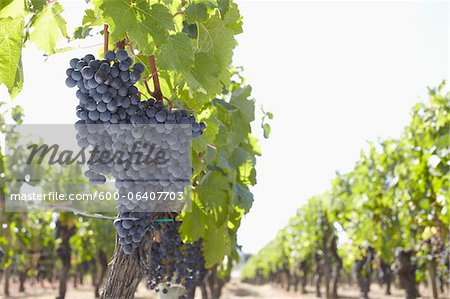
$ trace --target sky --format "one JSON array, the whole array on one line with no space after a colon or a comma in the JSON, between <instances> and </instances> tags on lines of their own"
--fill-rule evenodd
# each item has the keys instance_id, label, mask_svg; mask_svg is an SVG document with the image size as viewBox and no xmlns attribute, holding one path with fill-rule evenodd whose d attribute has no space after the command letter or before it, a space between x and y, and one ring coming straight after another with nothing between
<instances>
[{"instance_id":1,"label":"sky","mask_svg":"<svg viewBox=\"0 0 450 299\"><path fill-rule=\"evenodd\" d=\"M244 33L238 37L239 44L234 53L234 65L244 66L246 81L252 86L257 105L274 113L271 137L263 140L259 119L253 124L254 134L260 137L263 154L257 161L258 184L252 188L255 199L251 212L244 218L238 236L238 241L246 252L254 253L270 241L309 197L325 192L336 171L349 171L368 141L398 136L409 121L410 111L416 101L426 100L426 86L435 86L448 77L449 2L428 1L402 2L378 1L374 2L272 1L237 1L244 17ZM68 124L76 121L74 110L77 100L73 91L64 85L64 75L69 59L97 51L99 39L83 41L83 48L45 58L31 45L23 51L25 82L23 91L14 101L25 109L25 123L33 124L40 123ZM69 27L77 26L82 14L81 1L61 1L66 10L64 15ZM4 86L0 90L0 98L7 98Z\"/></svg>"}]
</instances>

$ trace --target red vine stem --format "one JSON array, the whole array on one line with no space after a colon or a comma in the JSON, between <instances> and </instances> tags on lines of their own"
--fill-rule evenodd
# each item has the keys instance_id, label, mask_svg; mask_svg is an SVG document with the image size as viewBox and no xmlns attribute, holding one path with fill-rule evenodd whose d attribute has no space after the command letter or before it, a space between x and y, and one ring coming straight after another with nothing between
<instances>
[{"instance_id":1,"label":"red vine stem","mask_svg":"<svg viewBox=\"0 0 450 299\"><path fill-rule=\"evenodd\" d=\"M125 48L125 44L126 44L125 40L121 40L123 41L118 41L115 46L116 46L117 49L123 49Z\"/></svg>"},{"instance_id":2,"label":"red vine stem","mask_svg":"<svg viewBox=\"0 0 450 299\"><path fill-rule=\"evenodd\" d=\"M154 85L154 95L157 100L162 101L163 97L160 86L159 78L154 55L150 55L149 58L150 70L152 74L152 77Z\"/></svg>"},{"instance_id":3,"label":"red vine stem","mask_svg":"<svg viewBox=\"0 0 450 299\"><path fill-rule=\"evenodd\" d=\"M109 35L108 26L109 28L108 24L104 24L104 52L105 54L108 50L109 40Z\"/></svg>"}]
</instances>

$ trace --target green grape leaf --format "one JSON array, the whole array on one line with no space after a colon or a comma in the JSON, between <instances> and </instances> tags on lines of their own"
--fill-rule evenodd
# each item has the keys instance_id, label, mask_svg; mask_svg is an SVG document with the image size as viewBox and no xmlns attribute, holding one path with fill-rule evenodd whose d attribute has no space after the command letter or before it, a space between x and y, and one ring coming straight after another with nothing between
<instances>
[{"instance_id":1,"label":"green grape leaf","mask_svg":"<svg viewBox=\"0 0 450 299\"><path fill-rule=\"evenodd\" d=\"M222 17L223 19L227 13L229 9L230 4L230 0L218 0L218 7Z\"/></svg>"},{"instance_id":2,"label":"green grape leaf","mask_svg":"<svg viewBox=\"0 0 450 299\"><path fill-rule=\"evenodd\" d=\"M243 32L242 25L242 18L240 14L239 10L236 4L234 2L230 7L228 13L225 15L224 20L225 23L227 28L231 29L234 33L235 34L239 34Z\"/></svg>"},{"instance_id":3,"label":"green grape leaf","mask_svg":"<svg viewBox=\"0 0 450 299\"><path fill-rule=\"evenodd\" d=\"M237 44L234 38L234 31L226 27L226 23L218 15L214 15L206 21L202 23L199 23L199 29L198 51L201 52L208 53L213 56L214 59L218 65L220 71L224 70L231 64L232 56L232 51Z\"/></svg>"},{"instance_id":4,"label":"green grape leaf","mask_svg":"<svg viewBox=\"0 0 450 299\"><path fill-rule=\"evenodd\" d=\"M231 165L235 168L237 168L247 162L252 160L251 158L252 156L245 150L240 147L239 147L234 150L230 159L230 161Z\"/></svg>"},{"instance_id":5,"label":"green grape leaf","mask_svg":"<svg viewBox=\"0 0 450 299\"><path fill-rule=\"evenodd\" d=\"M151 14L148 16L152 18L157 22L164 28L167 30L174 30L175 26L172 15L167 7L161 4L156 3L151 6Z\"/></svg>"},{"instance_id":6,"label":"green grape leaf","mask_svg":"<svg viewBox=\"0 0 450 299\"><path fill-rule=\"evenodd\" d=\"M234 195L234 203L244 210L246 214L247 213L249 212L251 207L254 200L253 198L253 194L249 191L248 187L244 186L243 185L239 183L235 183L233 187Z\"/></svg>"},{"instance_id":7,"label":"green grape leaf","mask_svg":"<svg viewBox=\"0 0 450 299\"><path fill-rule=\"evenodd\" d=\"M67 36L66 27L66 23L61 14L63 11L63 7L58 3L54 3L54 4L47 6L43 11L39 13L37 17L32 24L34 28L30 35L30 40L40 49L47 54L54 54L56 51L56 45L58 41Z\"/></svg>"},{"instance_id":8,"label":"green grape leaf","mask_svg":"<svg viewBox=\"0 0 450 299\"><path fill-rule=\"evenodd\" d=\"M190 68L194 61L194 53L192 43L190 38L186 34L182 33L178 33L175 35L170 35L166 42L159 47L157 59L158 66L163 69L172 70L183 72L187 71Z\"/></svg>"},{"instance_id":9,"label":"green grape leaf","mask_svg":"<svg viewBox=\"0 0 450 299\"><path fill-rule=\"evenodd\" d=\"M237 89L233 92L231 97L230 104L238 108L239 114L243 121L249 123L255 119L254 117L255 109L254 101L248 99L251 94L251 86L245 86L245 87Z\"/></svg>"},{"instance_id":10,"label":"green grape leaf","mask_svg":"<svg viewBox=\"0 0 450 299\"><path fill-rule=\"evenodd\" d=\"M220 225L225 222L228 214L228 209L224 208L229 205L229 200L230 196L229 192L231 188L230 184L227 177L221 172L217 170L208 171L203 178L198 189L198 193L201 204L204 208L206 210L213 215L216 224Z\"/></svg>"},{"instance_id":11,"label":"green grape leaf","mask_svg":"<svg viewBox=\"0 0 450 299\"><path fill-rule=\"evenodd\" d=\"M208 229L207 233L204 238L204 251L205 265L207 268L211 267L216 264L222 262L225 255L229 254L230 251L229 246L229 242L230 242L227 230L226 224L219 227L213 226Z\"/></svg>"},{"instance_id":12,"label":"green grape leaf","mask_svg":"<svg viewBox=\"0 0 450 299\"><path fill-rule=\"evenodd\" d=\"M192 2L186 9L186 17L188 22L192 24L193 23L206 21L208 17L208 13L206 4L203 2Z\"/></svg>"},{"instance_id":13,"label":"green grape leaf","mask_svg":"<svg viewBox=\"0 0 450 299\"><path fill-rule=\"evenodd\" d=\"M209 55L205 53L197 53L195 56L195 60L194 64L189 72L185 75L185 79L189 86L193 89L199 92L206 94L214 94L220 92L221 88L219 78L219 67L214 59Z\"/></svg>"},{"instance_id":14,"label":"green grape leaf","mask_svg":"<svg viewBox=\"0 0 450 299\"><path fill-rule=\"evenodd\" d=\"M208 218L204 211L202 211L198 205L197 200L194 193L194 197L192 200L191 206L191 210L187 212L183 212L182 219L183 220L179 230L184 242L190 242L195 241L204 236L206 231L208 222Z\"/></svg>"},{"instance_id":15,"label":"green grape leaf","mask_svg":"<svg viewBox=\"0 0 450 299\"><path fill-rule=\"evenodd\" d=\"M104 22L101 16L98 12L91 9L86 9L85 11L85 15L84 15L82 20L82 24L86 26L100 26L104 24Z\"/></svg>"},{"instance_id":16,"label":"green grape leaf","mask_svg":"<svg viewBox=\"0 0 450 299\"><path fill-rule=\"evenodd\" d=\"M217 106L222 108L223 109L228 112L232 112L237 111L237 109L236 107L221 99L216 99L218 98L214 99L213 98L213 103Z\"/></svg>"},{"instance_id":17,"label":"green grape leaf","mask_svg":"<svg viewBox=\"0 0 450 299\"><path fill-rule=\"evenodd\" d=\"M200 137L194 140L193 145L193 150L196 152L201 152L205 150L209 144L213 144L216 136L219 130L219 124L217 118L209 116L214 115L214 111L208 109L203 111L199 114L198 119L199 122L204 121L207 128Z\"/></svg>"},{"instance_id":18,"label":"green grape leaf","mask_svg":"<svg viewBox=\"0 0 450 299\"><path fill-rule=\"evenodd\" d=\"M22 16L24 16L26 12L25 9L25 5L24 7L25 1L23 0L0 0L0 18L7 18L9 17L14 18Z\"/></svg>"},{"instance_id":19,"label":"green grape leaf","mask_svg":"<svg viewBox=\"0 0 450 299\"><path fill-rule=\"evenodd\" d=\"M18 17L16 18L4 18L0 19L0 82L4 84L10 92L11 96L15 96L21 88L23 80L23 74L17 73L23 71L20 63L22 46L22 38L24 22L23 17Z\"/></svg>"},{"instance_id":20,"label":"green grape leaf","mask_svg":"<svg viewBox=\"0 0 450 299\"><path fill-rule=\"evenodd\" d=\"M107 20L111 27L110 32L113 39L118 40L122 40L127 33L144 55L149 55L153 53L154 49L153 43L162 44L166 41L168 35L167 28L173 28L173 23L171 15L167 8L159 4L154 4L150 6L146 0L125 0L121 1L111 0L105 0L100 8L103 12L103 17Z\"/></svg>"}]
</instances>

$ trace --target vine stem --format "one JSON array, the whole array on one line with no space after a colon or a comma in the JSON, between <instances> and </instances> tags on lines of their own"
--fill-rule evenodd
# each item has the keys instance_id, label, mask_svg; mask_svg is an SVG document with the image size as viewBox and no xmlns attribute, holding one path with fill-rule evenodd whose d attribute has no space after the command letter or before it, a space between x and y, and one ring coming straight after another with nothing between
<instances>
[{"instance_id":1,"label":"vine stem","mask_svg":"<svg viewBox=\"0 0 450 299\"><path fill-rule=\"evenodd\" d=\"M154 85L154 91L153 93L156 99L160 101L162 101L163 97L160 86L159 78L154 55L150 55L149 58L150 70L152 74L152 77Z\"/></svg>"},{"instance_id":2,"label":"vine stem","mask_svg":"<svg viewBox=\"0 0 450 299\"><path fill-rule=\"evenodd\" d=\"M105 54L108 50L109 42L109 33L108 28L109 28L108 24L104 24L104 52Z\"/></svg>"},{"instance_id":3,"label":"vine stem","mask_svg":"<svg viewBox=\"0 0 450 299\"><path fill-rule=\"evenodd\" d=\"M173 13L173 18L177 17L176 16L185 14L185 12L183 11L180 11L176 12L174 15Z\"/></svg>"}]
</instances>

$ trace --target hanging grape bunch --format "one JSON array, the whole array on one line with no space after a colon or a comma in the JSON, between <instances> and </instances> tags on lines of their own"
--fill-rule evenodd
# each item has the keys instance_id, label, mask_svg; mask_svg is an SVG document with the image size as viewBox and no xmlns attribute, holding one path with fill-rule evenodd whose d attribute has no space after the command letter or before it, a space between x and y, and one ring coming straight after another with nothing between
<instances>
[{"instance_id":1,"label":"hanging grape bunch","mask_svg":"<svg viewBox=\"0 0 450 299\"><path fill-rule=\"evenodd\" d=\"M182 222L174 221L156 222L154 228L155 234L154 238L159 242L152 242L149 258L150 262L148 269L144 272L147 276L147 286L157 292L168 293L168 288L173 287L182 286L185 290L187 294L192 294L196 288L204 278L206 274L205 263L201 249L202 241L201 239L191 244L184 244L181 239L179 233L179 227ZM188 298L184 295L180 295L180 299Z\"/></svg>"},{"instance_id":2,"label":"hanging grape bunch","mask_svg":"<svg viewBox=\"0 0 450 299\"><path fill-rule=\"evenodd\" d=\"M82 147L95 146L100 150L114 151L120 149L130 151L132 146L138 141L156 141L168 146L171 154L176 155L182 138L172 135L157 134L150 132L151 138L147 138L149 134L144 135L140 126L149 125L165 125L170 124L187 126L191 128L191 137L196 138L200 136L205 128L205 123L197 123L195 117L184 110L168 110L160 100L150 99L142 101L138 90L134 84L139 80L144 69L144 65L139 62L133 65L133 61L126 51L121 49L116 52L106 51L104 60L95 59L90 53L81 59L74 58L70 62L71 67L67 71L66 85L70 87L78 87L76 95L79 100L76 113L80 120L76 123L78 144ZM157 179L155 174L165 178L176 178L170 182L180 190L189 185L190 181L179 179L180 173L189 178L193 170L172 166L166 168L132 164L132 169L126 169L112 161L108 164L88 165L89 169L85 174L89 179L91 183L105 183L107 175L112 174L115 179L115 185L120 194L144 192L148 190L164 191L170 187L166 181ZM114 224L125 253L130 254L139 244L147 229L146 220L147 216L143 213L151 210L145 201L132 201L122 195L119 199L119 218ZM115 124L131 125L120 127ZM176 159L181 159L179 154ZM162 172L166 169L167 173Z\"/></svg>"},{"instance_id":3,"label":"hanging grape bunch","mask_svg":"<svg viewBox=\"0 0 450 299\"><path fill-rule=\"evenodd\" d=\"M113 151L123 149L127 152L138 141L152 141L163 147L167 147L175 160L185 158L184 146L179 146L187 139L175 134L167 125L179 125L189 128L189 137L196 138L202 134L205 128L205 123L197 123L195 117L182 109L175 110L167 109L160 100L153 99L141 100L141 95L134 84L139 81L145 66L140 63L133 64L132 60L124 50L105 52L105 60L99 60L90 54L81 59L75 58L70 61L70 67L67 71L66 86L78 88L76 95L79 100L76 113L80 120L76 124L78 144L82 147L94 146L101 150ZM182 286L188 294L192 292L205 275L204 261L201 250L201 240L191 244L183 244L178 233L179 223L173 220L177 214L172 212L172 222L161 223L158 215L143 201L132 201L120 197L118 205L119 217L113 222L124 254L131 254L138 247L149 229L154 240L149 254L150 266L146 271L149 288L166 293L172 284ZM171 184L180 190L190 185L191 169L180 169L173 164L166 168L168 173L164 173L165 167L133 164L128 169L111 161L111 163L100 165L88 165L90 169L84 173L93 184L106 182L106 176L111 174L115 179L115 186L121 194L144 192L148 190L166 190L168 183L155 177L155 172L161 177L171 177ZM160 129L150 132L143 129L143 125L164 125L165 131ZM188 174L188 180L182 180L183 175Z\"/></svg>"}]
</instances>

